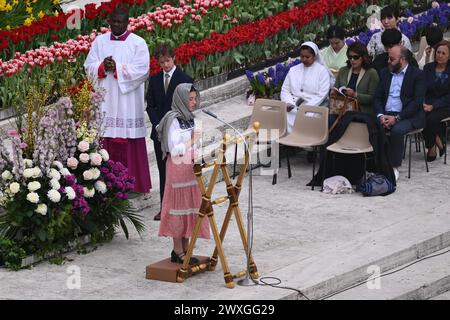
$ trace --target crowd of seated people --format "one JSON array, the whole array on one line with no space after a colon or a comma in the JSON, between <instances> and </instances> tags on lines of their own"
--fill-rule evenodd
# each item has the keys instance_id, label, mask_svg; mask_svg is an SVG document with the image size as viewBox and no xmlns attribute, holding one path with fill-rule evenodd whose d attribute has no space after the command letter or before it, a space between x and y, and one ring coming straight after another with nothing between
<instances>
[{"instance_id":1,"label":"crowd of seated people","mask_svg":"<svg viewBox=\"0 0 450 320\"><path fill-rule=\"evenodd\" d=\"M450 55L450 42L443 40L443 34L439 27L433 26L427 29L426 39L427 45L418 63L412 51L411 42L397 27L399 15L390 5L381 10L381 20L384 30L373 35L366 47L357 41L347 47L344 42L345 32L341 27L332 26L328 29L327 36L330 45L320 51L314 43L306 42L301 45L300 58L302 63L290 69L282 87L281 100L288 104L288 133L292 128L297 111L303 105L328 106L330 90L338 89L342 93L358 101L359 111L373 116L387 134L390 146L389 151L390 162L397 180L402 161L405 135L415 129L423 129L427 151L427 161L434 161L438 154L442 155L446 140L443 136L443 125L441 120L450 116L450 66L448 62Z\"/></svg>"}]
</instances>

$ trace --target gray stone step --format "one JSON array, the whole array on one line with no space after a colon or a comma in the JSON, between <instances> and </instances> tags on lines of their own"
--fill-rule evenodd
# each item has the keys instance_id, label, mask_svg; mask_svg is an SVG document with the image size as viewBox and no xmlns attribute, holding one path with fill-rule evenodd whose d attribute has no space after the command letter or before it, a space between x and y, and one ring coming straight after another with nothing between
<instances>
[{"instance_id":1,"label":"gray stone step","mask_svg":"<svg viewBox=\"0 0 450 320\"><path fill-rule=\"evenodd\" d=\"M450 290L450 253L448 247L443 250L438 251L429 256L411 262L389 271L385 275L375 279L380 273L372 273L373 278L359 286L333 296L328 299L335 300L378 300L383 299L418 300L429 299L439 295Z\"/></svg>"},{"instance_id":2,"label":"gray stone step","mask_svg":"<svg viewBox=\"0 0 450 320\"><path fill-rule=\"evenodd\" d=\"M430 299L431 300L450 300L450 290L446 292L436 296Z\"/></svg>"}]
</instances>

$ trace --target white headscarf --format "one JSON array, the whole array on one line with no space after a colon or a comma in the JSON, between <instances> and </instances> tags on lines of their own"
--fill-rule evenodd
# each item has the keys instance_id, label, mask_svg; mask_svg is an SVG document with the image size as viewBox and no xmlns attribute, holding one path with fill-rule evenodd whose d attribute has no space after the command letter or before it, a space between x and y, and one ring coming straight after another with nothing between
<instances>
[{"instance_id":1,"label":"white headscarf","mask_svg":"<svg viewBox=\"0 0 450 320\"><path fill-rule=\"evenodd\" d=\"M315 62L317 62L325 67L329 74L330 78L330 87L333 87L335 83L335 77L334 75L328 67L318 47L314 42L308 41L303 43L302 43L300 47L304 46L308 46L309 47L314 51L315 55Z\"/></svg>"}]
</instances>

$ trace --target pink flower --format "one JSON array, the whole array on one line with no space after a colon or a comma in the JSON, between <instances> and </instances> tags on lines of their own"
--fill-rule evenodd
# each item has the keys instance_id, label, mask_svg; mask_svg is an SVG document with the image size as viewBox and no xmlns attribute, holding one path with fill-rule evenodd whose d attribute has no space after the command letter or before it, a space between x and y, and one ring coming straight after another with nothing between
<instances>
[{"instance_id":1,"label":"pink flower","mask_svg":"<svg viewBox=\"0 0 450 320\"><path fill-rule=\"evenodd\" d=\"M83 163L88 163L90 159L89 155L86 153L81 153L79 156L80 161Z\"/></svg>"},{"instance_id":2,"label":"pink flower","mask_svg":"<svg viewBox=\"0 0 450 320\"><path fill-rule=\"evenodd\" d=\"M20 142L20 148L23 149L27 148L28 145L26 143L22 142L21 144Z\"/></svg>"},{"instance_id":3,"label":"pink flower","mask_svg":"<svg viewBox=\"0 0 450 320\"><path fill-rule=\"evenodd\" d=\"M414 17L410 16L412 17L408 17L407 22L411 24L414 20Z\"/></svg>"},{"instance_id":4,"label":"pink flower","mask_svg":"<svg viewBox=\"0 0 450 320\"><path fill-rule=\"evenodd\" d=\"M90 156L91 161L91 165L96 166L100 166L102 162L102 156L100 154L96 153L91 153Z\"/></svg>"},{"instance_id":5,"label":"pink flower","mask_svg":"<svg viewBox=\"0 0 450 320\"><path fill-rule=\"evenodd\" d=\"M16 129L10 129L7 131L7 135L11 137L20 137L20 136Z\"/></svg>"},{"instance_id":6,"label":"pink flower","mask_svg":"<svg viewBox=\"0 0 450 320\"><path fill-rule=\"evenodd\" d=\"M79 142L78 146L78 150L81 152L85 152L89 150L89 146L90 147L88 142L83 140Z\"/></svg>"},{"instance_id":7,"label":"pink flower","mask_svg":"<svg viewBox=\"0 0 450 320\"><path fill-rule=\"evenodd\" d=\"M433 1L431 5L433 9L434 8L439 8L440 5L439 4L437 1Z\"/></svg>"},{"instance_id":8,"label":"pink flower","mask_svg":"<svg viewBox=\"0 0 450 320\"><path fill-rule=\"evenodd\" d=\"M77 168L78 164L78 160L76 158L72 157L71 157L67 159L67 165L70 169L74 169L73 170Z\"/></svg>"},{"instance_id":9,"label":"pink flower","mask_svg":"<svg viewBox=\"0 0 450 320\"><path fill-rule=\"evenodd\" d=\"M87 170L83 172L83 176L84 180L88 181L93 179L93 173L89 170Z\"/></svg>"}]
</instances>

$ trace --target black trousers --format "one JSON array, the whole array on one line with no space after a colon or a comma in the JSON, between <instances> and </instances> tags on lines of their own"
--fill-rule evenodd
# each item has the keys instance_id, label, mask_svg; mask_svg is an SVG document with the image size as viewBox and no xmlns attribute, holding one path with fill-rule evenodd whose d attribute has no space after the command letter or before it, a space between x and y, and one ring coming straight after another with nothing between
<instances>
[{"instance_id":1,"label":"black trousers","mask_svg":"<svg viewBox=\"0 0 450 320\"><path fill-rule=\"evenodd\" d=\"M164 193L166 174L166 159L163 159L162 154L161 145L160 141L158 139L154 140L153 140L156 159L159 173L160 189L160 207L162 204Z\"/></svg>"},{"instance_id":2,"label":"black trousers","mask_svg":"<svg viewBox=\"0 0 450 320\"><path fill-rule=\"evenodd\" d=\"M423 132L425 140L426 147L429 149L435 145L435 140L437 135L441 133L442 127L443 126L440 121L445 118L450 117L450 108L440 108L426 113L426 126ZM444 143L446 141L441 141Z\"/></svg>"}]
</instances>

